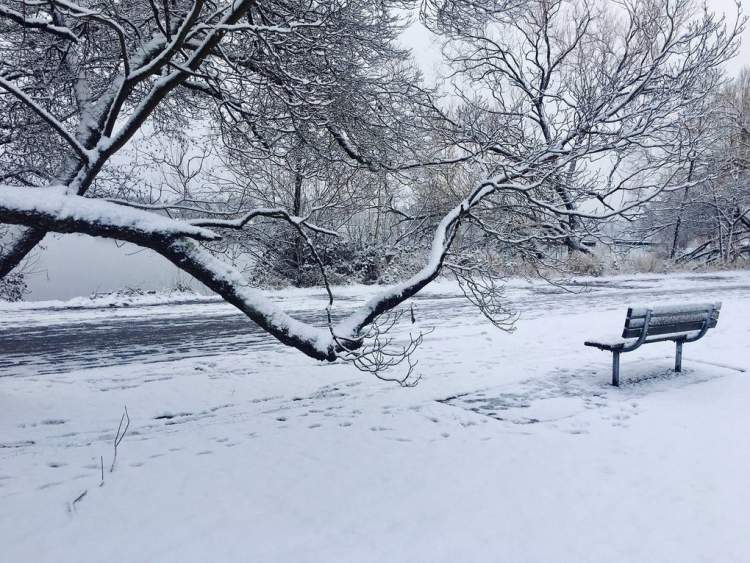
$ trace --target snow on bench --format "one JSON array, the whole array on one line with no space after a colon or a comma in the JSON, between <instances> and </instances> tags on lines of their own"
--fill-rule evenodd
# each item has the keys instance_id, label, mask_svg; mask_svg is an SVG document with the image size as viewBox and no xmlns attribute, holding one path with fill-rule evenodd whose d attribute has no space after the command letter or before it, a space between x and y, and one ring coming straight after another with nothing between
<instances>
[{"instance_id":1,"label":"snow on bench","mask_svg":"<svg viewBox=\"0 0 750 563\"><path fill-rule=\"evenodd\" d=\"M612 385L619 386L619 358L621 353L633 351L644 344L667 341L674 341L676 345L675 372L681 372L682 345L687 342L694 342L703 337L710 328L714 328L717 324L722 302L711 303L676 305L656 307L640 306L632 306L628 309L622 336L618 338L590 340L583 343L587 346L595 347L613 353Z\"/></svg>"}]
</instances>

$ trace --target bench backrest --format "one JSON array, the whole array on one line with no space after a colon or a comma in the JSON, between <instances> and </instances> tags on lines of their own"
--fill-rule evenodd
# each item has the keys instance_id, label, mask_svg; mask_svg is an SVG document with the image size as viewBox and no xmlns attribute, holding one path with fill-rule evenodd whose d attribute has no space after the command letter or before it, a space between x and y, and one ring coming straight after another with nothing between
<instances>
[{"instance_id":1,"label":"bench backrest","mask_svg":"<svg viewBox=\"0 0 750 563\"><path fill-rule=\"evenodd\" d=\"M652 336L699 331L703 328L704 321L708 320L708 328L714 328L717 323L722 302L654 307L632 307L628 309L622 338L636 338L641 336L647 312L650 308L651 314L647 336Z\"/></svg>"}]
</instances>

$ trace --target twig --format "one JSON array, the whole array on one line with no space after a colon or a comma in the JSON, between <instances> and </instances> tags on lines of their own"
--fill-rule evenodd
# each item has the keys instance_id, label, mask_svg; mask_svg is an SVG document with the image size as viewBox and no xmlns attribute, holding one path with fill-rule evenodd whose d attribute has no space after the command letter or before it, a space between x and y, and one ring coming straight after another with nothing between
<instances>
[{"instance_id":1,"label":"twig","mask_svg":"<svg viewBox=\"0 0 750 563\"><path fill-rule=\"evenodd\" d=\"M130 423L130 419L126 405L124 408L124 412L121 418L113 444L114 448L113 460L110 469L111 474L114 470L117 459L118 447L124 438L128 430ZM125 425L123 429L123 422L125 422Z\"/></svg>"},{"instance_id":2,"label":"twig","mask_svg":"<svg viewBox=\"0 0 750 563\"><path fill-rule=\"evenodd\" d=\"M69 511L71 512L75 511L76 505L79 502L86 496L88 491L86 489L75 498L69 506Z\"/></svg>"}]
</instances>

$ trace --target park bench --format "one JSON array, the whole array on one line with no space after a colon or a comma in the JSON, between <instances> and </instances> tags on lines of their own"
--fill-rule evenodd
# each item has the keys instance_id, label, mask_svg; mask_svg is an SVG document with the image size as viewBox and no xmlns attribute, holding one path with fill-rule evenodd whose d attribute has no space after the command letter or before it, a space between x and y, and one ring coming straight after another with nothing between
<instances>
[{"instance_id":1,"label":"park bench","mask_svg":"<svg viewBox=\"0 0 750 563\"><path fill-rule=\"evenodd\" d=\"M642 345L656 342L671 341L676 342L675 372L681 372L682 348L684 343L696 341L703 337L710 328L714 328L717 324L721 306L719 302L715 303L680 305L655 307L632 307L628 309L622 337L610 340L594 341L585 341L585 345L612 352L613 358L612 384L619 387L619 364L620 354L633 351Z\"/></svg>"}]
</instances>

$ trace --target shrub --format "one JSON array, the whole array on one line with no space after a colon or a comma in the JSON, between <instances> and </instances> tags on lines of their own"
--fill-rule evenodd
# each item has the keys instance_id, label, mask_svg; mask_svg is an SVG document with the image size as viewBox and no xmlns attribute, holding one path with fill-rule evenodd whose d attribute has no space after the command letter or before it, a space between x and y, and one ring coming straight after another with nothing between
<instances>
[{"instance_id":1,"label":"shrub","mask_svg":"<svg viewBox=\"0 0 750 563\"><path fill-rule=\"evenodd\" d=\"M21 301L26 293L28 293L28 289L23 273L11 273L0 279L0 300L3 300L12 302Z\"/></svg>"}]
</instances>

